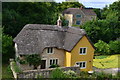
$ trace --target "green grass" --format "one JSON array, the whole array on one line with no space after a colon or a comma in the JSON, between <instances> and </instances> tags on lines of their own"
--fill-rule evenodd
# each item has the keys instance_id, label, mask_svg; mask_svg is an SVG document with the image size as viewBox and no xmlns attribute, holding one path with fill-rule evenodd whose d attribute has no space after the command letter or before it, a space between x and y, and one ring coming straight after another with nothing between
<instances>
[{"instance_id":1,"label":"green grass","mask_svg":"<svg viewBox=\"0 0 120 80\"><path fill-rule=\"evenodd\" d=\"M95 56L95 59L101 59L109 57L106 55L101 55L103 56Z\"/></svg>"},{"instance_id":2,"label":"green grass","mask_svg":"<svg viewBox=\"0 0 120 80\"><path fill-rule=\"evenodd\" d=\"M107 68L118 68L119 67L120 69L120 66L118 66L118 61L119 63L118 59L119 61L118 57L119 59L120 55L110 55L106 56L96 56L94 60L93 58L93 66L97 67L98 68L104 68L102 69Z\"/></svg>"},{"instance_id":3,"label":"green grass","mask_svg":"<svg viewBox=\"0 0 120 80\"><path fill-rule=\"evenodd\" d=\"M9 65L7 64L2 64L2 79L11 78L13 78L13 74L11 70Z\"/></svg>"}]
</instances>

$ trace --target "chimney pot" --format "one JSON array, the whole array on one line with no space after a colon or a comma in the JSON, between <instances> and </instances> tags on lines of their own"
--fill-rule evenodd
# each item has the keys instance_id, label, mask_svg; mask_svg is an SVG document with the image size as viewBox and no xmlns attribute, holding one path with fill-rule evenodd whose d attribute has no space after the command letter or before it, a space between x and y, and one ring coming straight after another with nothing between
<instances>
[{"instance_id":1,"label":"chimney pot","mask_svg":"<svg viewBox=\"0 0 120 80\"><path fill-rule=\"evenodd\" d=\"M83 6L80 6L81 11L83 8Z\"/></svg>"}]
</instances>

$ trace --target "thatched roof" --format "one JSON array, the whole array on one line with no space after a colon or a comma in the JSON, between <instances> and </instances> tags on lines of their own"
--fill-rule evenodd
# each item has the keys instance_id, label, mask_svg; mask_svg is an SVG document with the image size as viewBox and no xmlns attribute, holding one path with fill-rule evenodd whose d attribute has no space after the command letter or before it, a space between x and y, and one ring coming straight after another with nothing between
<instances>
[{"instance_id":1,"label":"thatched roof","mask_svg":"<svg viewBox=\"0 0 120 80\"><path fill-rule=\"evenodd\" d=\"M21 54L34 54L38 53L38 54L42 53L45 48L50 47L55 47L59 49L63 49L67 51L71 51L77 43L86 33L83 29L72 27L60 27L56 25L50 25L34 24L28 24L24 26L24 27L16 37L15 36L14 41L18 46L17 45L18 49L18 53Z\"/></svg>"}]
</instances>

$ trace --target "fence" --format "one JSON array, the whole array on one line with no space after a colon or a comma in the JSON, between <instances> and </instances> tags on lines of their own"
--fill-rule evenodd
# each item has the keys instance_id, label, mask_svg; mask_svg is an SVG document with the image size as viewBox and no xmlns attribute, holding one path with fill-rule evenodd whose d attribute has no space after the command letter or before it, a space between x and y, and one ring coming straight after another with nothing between
<instances>
[{"instance_id":1,"label":"fence","mask_svg":"<svg viewBox=\"0 0 120 80\"><path fill-rule=\"evenodd\" d=\"M25 71L22 73L17 74L18 78L37 78L38 74L40 76L42 76L42 78L49 78L52 71L53 70L55 69L53 68L51 69L45 69L37 70L33 70ZM78 75L80 72L80 68L78 67L60 67L61 70L66 71L71 70L77 73Z\"/></svg>"},{"instance_id":2,"label":"fence","mask_svg":"<svg viewBox=\"0 0 120 80\"><path fill-rule=\"evenodd\" d=\"M27 70L20 73L16 73L13 68L13 63L12 65L13 60L10 60L10 64L12 72L13 72L14 78L37 78L38 74L40 76L42 76L42 78L49 78L52 71L53 70L55 70L55 68L47 69L33 70ZM71 70L78 74L80 73L80 69L77 65L76 67L60 67L61 70L66 71Z\"/></svg>"}]
</instances>

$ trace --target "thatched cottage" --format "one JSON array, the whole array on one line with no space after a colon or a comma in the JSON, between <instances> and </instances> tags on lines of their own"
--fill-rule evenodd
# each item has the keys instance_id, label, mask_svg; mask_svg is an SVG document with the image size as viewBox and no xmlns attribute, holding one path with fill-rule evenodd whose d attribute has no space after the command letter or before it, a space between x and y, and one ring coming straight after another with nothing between
<instances>
[{"instance_id":1,"label":"thatched cottage","mask_svg":"<svg viewBox=\"0 0 120 80\"><path fill-rule=\"evenodd\" d=\"M93 45L87 35L84 29L76 28L75 27L61 26L61 24L59 20L57 25L53 25L37 24L29 24L25 25L23 29L20 32L14 39L16 52L16 57L22 57L22 55L38 54L41 55L42 60L41 69L46 69L50 67L50 65L55 64L57 64L62 67L68 67L72 66L79 65L81 70L90 71L92 70L93 59L94 51L95 50ZM30 67L28 64L27 67L24 68L26 68Z\"/></svg>"}]
</instances>

